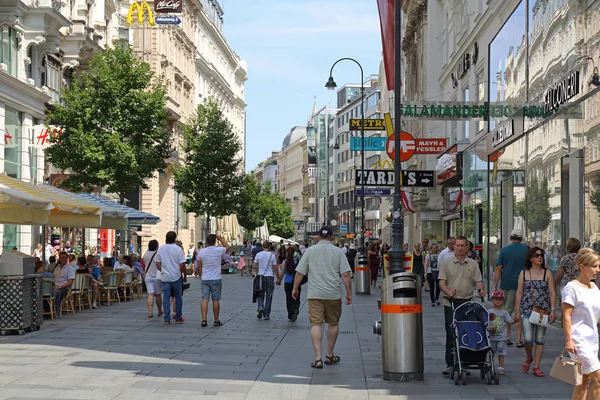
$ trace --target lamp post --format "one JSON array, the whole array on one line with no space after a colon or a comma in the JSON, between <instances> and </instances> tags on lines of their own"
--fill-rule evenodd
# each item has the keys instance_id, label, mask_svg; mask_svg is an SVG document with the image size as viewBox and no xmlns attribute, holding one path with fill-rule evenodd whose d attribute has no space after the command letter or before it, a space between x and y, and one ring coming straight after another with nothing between
<instances>
[{"instance_id":1,"label":"lamp post","mask_svg":"<svg viewBox=\"0 0 600 400\"><path fill-rule=\"evenodd\" d=\"M325 86L328 90L334 90L337 86L332 75L333 69L338 62L346 60L351 61L357 64L360 70L361 76L361 168L364 172L365 166L364 139L364 74L363 69L360 63L354 59L345 57L346 58L341 58L334 63L331 68L328 80ZM359 256L365 256L365 245L364 228L365 216L364 179L362 179L361 188L361 238L359 244Z\"/></svg>"}]
</instances>

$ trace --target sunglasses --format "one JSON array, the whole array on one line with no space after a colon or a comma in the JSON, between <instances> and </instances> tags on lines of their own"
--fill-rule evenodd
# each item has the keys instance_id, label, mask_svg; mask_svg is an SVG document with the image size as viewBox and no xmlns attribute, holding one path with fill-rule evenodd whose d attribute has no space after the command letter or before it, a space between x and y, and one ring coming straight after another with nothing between
<instances>
[{"instance_id":1,"label":"sunglasses","mask_svg":"<svg viewBox=\"0 0 600 400\"><path fill-rule=\"evenodd\" d=\"M535 257L540 258L544 257L544 253L536 253L531 257L533 258Z\"/></svg>"}]
</instances>

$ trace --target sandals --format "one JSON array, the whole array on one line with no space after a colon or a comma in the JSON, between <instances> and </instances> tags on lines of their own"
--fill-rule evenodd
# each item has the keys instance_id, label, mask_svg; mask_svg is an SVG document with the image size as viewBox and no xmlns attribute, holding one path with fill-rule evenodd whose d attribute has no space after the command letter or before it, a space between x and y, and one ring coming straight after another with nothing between
<instances>
[{"instance_id":1,"label":"sandals","mask_svg":"<svg viewBox=\"0 0 600 400\"><path fill-rule=\"evenodd\" d=\"M201 325L202 327L206 327L207 326L207 322L206 320L202 320Z\"/></svg>"},{"instance_id":2,"label":"sandals","mask_svg":"<svg viewBox=\"0 0 600 400\"><path fill-rule=\"evenodd\" d=\"M160 311L158 314L158 317L162 316L163 314L164 316L164 311Z\"/></svg>"},{"instance_id":3,"label":"sandals","mask_svg":"<svg viewBox=\"0 0 600 400\"><path fill-rule=\"evenodd\" d=\"M153 318L153 316L154 315L150 314L149 313L148 318Z\"/></svg>"},{"instance_id":4,"label":"sandals","mask_svg":"<svg viewBox=\"0 0 600 400\"><path fill-rule=\"evenodd\" d=\"M523 343L519 341L516 346L518 348L524 348L524 344Z\"/></svg>"},{"instance_id":5,"label":"sandals","mask_svg":"<svg viewBox=\"0 0 600 400\"><path fill-rule=\"evenodd\" d=\"M523 365L522 366L522 370L525 374L526 373L529 371L530 367L530 365L533 361L533 359L527 359Z\"/></svg>"},{"instance_id":6,"label":"sandals","mask_svg":"<svg viewBox=\"0 0 600 400\"><path fill-rule=\"evenodd\" d=\"M504 375L505 371L503 367L498 367L498 374L500 375Z\"/></svg>"},{"instance_id":7,"label":"sandals","mask_svg":"<svg viewBox=\"0 0 600 400\"><path fill-rule=\"evenodd\" d=\"M507 341L507 346L513 346L513 341L509 338ZM518 343L520 343L519 341Z\"/></svg>"},{"instance_id":8,"label":"sandals","mask_svg":"<svg viewBox=\"0 0 600 400\"><path fill-rule=\"evenodd\" d=\"M331 356L327 355L326 356L325 364L330 365L339 363L341 361L340 357L333 354Z\"/></svg>"},{"instance_id":9,"label":"sandals","mask_svg":"<svg viewBox=\"0 0 600 400\"><path fill-rule=\"evenodd\" d=\"M311 362L311 367L317 369L323 369L323 361L321 360L315 360L312 364Z\"/></svg>"},{"instance_id":10,"label":"sandals","mask_svg":"<svg viewBox=\"0 0 600 400\"><path fill-rule=\"evenodd\" d=\"M214 326L221 326L224 324L219 320L215 320L214 322Z\"/></svg>"},{"instance_id":11,"label":"sandals","mask_svg":"<svg viewBox=\"0 0 600 400\"><path fill-rule=\"evenodd\" d=\"M533 368L533 375L539 377L543 377L546 375L538 368Z\"/></svg>"}]
</instances>

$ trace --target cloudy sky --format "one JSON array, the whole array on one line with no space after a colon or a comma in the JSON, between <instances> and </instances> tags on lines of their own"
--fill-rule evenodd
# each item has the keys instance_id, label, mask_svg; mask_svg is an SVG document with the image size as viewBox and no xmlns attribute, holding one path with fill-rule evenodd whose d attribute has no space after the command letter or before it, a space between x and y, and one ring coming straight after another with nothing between
<instances>
[{"instance_id":1,"label":"cloudy sky","mask_svg":"<svg viewBox=\"0 0 600 400\"><path fill-rule=\"evenodd\" d=\"M247 122L247 171L255 168L258 163L270 156L271 151L280 149L282 140L294 125L305 125L311 112L315 95L317 99L317 108L327 105L335 106L335 92L327 91L324 87L332 64L340 57L353 57L363 65L365 77L378 72L381 55L381 41L376 0L221 0L225 9L224 26L225 37L236 53L248 63L248 80L246 84ZM332 74L339 88L346 83L360 83L360 70L353 62L339 62Z\"/></svg>"}]
</instances>

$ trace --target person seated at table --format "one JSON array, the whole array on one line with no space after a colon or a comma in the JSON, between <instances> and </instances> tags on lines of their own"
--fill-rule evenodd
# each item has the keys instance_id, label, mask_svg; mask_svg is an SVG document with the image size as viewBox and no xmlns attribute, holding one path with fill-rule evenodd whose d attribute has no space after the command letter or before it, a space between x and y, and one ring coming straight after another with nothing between
<instances>
[{"instance_id":1,"label":"person seated at table","mask_svg":"<svg viewBox=\"0 0 600 400\"><path fill-rule=\"evenodd\" d=\"M132 255L131 253L131 258L133 267L134 275L134 279L136 279L140 276L143 276L144 272L144 268L141 263L139 255L137 253L133 253Z\"/></svg>"},{"instance_id":2,"label":"person seated at table","mask_svg":"<svg viewBox=\"0 0 600 400\"><path fill-rule=\"evenodd\" d=\"M122 269L126 272L134 271L133 270L133 261L131 256L129 255L127 255L123 257L124 261L124 265Z\"/></svg>"},{"instance_id":3,"label":"person seated at table","mask_svg":"<svg viewBox=\"0 0 600 400\"><path fill-rule=\"evenodd\" d=\"M113 271L124 270L127 265L126 263L123 255L119 254L115 263L113 267Z\"/></svg>"},{"instance_id":4,"label":"person seated at table","mask_svg":"<svg viewBox=\"0 0 600 400\"><path fill-rule=\"evenodd\" d=\"M53 279L54 281L54 275L46 270L46 266L44 264L40 259L39 261L35 262L35 268L36 274L43 274L43 278Z\"/></svg>"},{"instance_id":5,"label":"person seated at table","mask_svg":"<svg viewBox=\"0 0 600 400\"><path fill-rule=\"evenodd\" d=\"M71 265L68 263L69 255L64 251L59 252L59 261L54 270L53 273L58 292L56 298L56 308L58 316L62 318L61 307L62 299L68 294L75 278L75 272Z\"/></svg>"},{"instance_id":6,"label":"person seated at table","mask_svg":"<svg viewBox=\"0 0 600 400\"><path fill-rule=\"evenodd\" d=\"M89 272L86 261L86 257L85 256L81 256L77 258L77 268L75 271L76 273L81 274L89 274Z\"/></svg>"},{"instance_id":7,"label":"person seated at table","mask_svg":"<svg viewBox=\"0 0 600 400\"><path fill-rule=\"evenodd\" d=\"M69 253L68 258L68 262L72 267L73 269L77 269L77 263L76 258L74 253Z\"/></svg>"},{"instance_id":8,"label":"person seated at table","mask_svg":"<svg viewBox=\"0 0 600 400\"><path fill-rule=\"evenodd\" d=\"M48 272L53 273L54 270L56 266L56 256L53 255L49 257L49 263L46 269L47 269Z\"/></svg>"},{"instance_id":9,"label":"person seated at table","mask_svg":"<svg viewBox=\"0 0 600 400\"><path fill-rule=\"evenodd\" d=\"M96 265L100 258L89 254L86 258L86 263L88 271L92 276L91 286L92 292L92 308L95 309L97 308L97 304L99 293L99 287L102 285L103 281L101 278L101 273L100 268Z\"/></svg>"}]
</instances>

